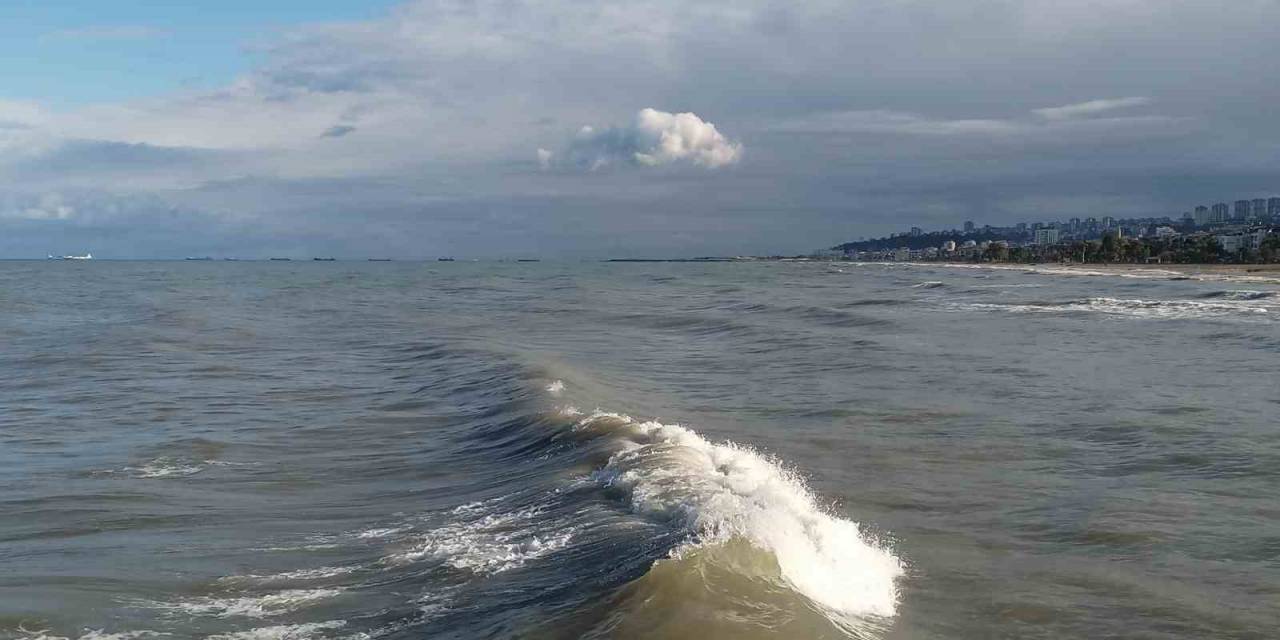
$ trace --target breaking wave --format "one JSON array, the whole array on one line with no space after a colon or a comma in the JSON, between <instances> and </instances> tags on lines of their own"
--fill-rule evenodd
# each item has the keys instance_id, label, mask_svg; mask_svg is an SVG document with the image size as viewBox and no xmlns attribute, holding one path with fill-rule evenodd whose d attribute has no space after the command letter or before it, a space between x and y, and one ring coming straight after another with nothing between
<instances>
[{"instance_id":1,"label":"breaking wave","mask_svg":"<svg viewBox=\"0 0 1280 640\"><path fill-rule=\"evenodd\" d=\"M1108 297L1093 297L1074 301L1015 304L981 303L955 303L951 308L990 310L1031 313L1092 312L1151 319L1179 319L1217 317L1266 317L1270 310L1266 307L1245 302L1256 298L1243 298L1239 301L1205 302L1190 300L1158 300L1124 299Z\"/></svg>"},{"instance_id":2,"label":"breaking wave","mask_svg":"<svg viewBox=\"0 0 1280 640\"><path fill-rule=\"evenodd\" d=\"M898 598L896 581L903 573L903 563L855 523L832 515L820 507L801 479L777 461L734 443L712 444L688 428L656 422L641 422L619 414L597 412L578 421L574 431L606 433L619 439L619 450L593 478L604 486L620 491L633 513L676 525L690 536L673 550L668 562L692 560L722 564L745 573L751 579L793 589L836 618L851 616L893 616Z\"/></svg>"},{"instance_id":3,"label":"breaking wave","mask_svg":"<svg viewBox=\"0 0 1280 640\"><path fill-rule=\"evenodd\" d=\"M1265 300L1280 298L1280 292L1272 291L1240 290L1225 290L1205 293L1201 297L1205 299L1218 299L1248 301Z\"/></svg>"}]
</instances>

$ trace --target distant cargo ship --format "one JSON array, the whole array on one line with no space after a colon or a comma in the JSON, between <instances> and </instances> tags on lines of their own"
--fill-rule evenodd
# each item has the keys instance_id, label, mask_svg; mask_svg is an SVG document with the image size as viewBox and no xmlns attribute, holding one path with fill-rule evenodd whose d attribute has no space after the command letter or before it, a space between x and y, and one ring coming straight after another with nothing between
<instances>
[{"instance_id":1,"label":"distant cargo ship","mask_svg":"<svg viewBox=\"0 0 1280 640\"><path fill-rule=\"evenodd\" d=\"M203 257L195 257L189 256L184 259L190 261L212 261L212 258L207 256Z\"/></svg>"},{"instance_id":2,"label":"distant cargo ship","mask_svg":"<svg viewBox=\"0 0 1280 640\"><path fill-rule=\"evenodd\" d=\"M89 260L93 259L92 253L87 253L82 256L71 255L55 256L49 254L47 258L50 260Z\"/></svg>"},{"instance_id":3,"label":"distant cargo ship","mask_svg":"<svg viewBox=\"0 0 1280 640\"><path fill-rule=\"evenodd\" d=\"M451 262L455 261L455 259L451 257L441 257L437 259L437 261L442 262Z\"/></svg>"},{"instance_id":4,"label":"distant cargo ship","mask_svg":"<svg viewBox=\"0 0 1280 640\"><path fill-rule=\"evenodd\" d=\"M336 258L330 257L315 257L314 256L313 261L322 261L327 262L336 261Z\"/></svg>"},{"instance_id":5,"label":"distant cargo ship","mask_svg":"<svg viewBox=\"0 0 1280 640\"><path fill-rule=\"evenodd\" d=\"M291 258L283 257L271 257L273 258L269 258L269 260L274 261L291 261Z\"/></svg>"}]
</instances>

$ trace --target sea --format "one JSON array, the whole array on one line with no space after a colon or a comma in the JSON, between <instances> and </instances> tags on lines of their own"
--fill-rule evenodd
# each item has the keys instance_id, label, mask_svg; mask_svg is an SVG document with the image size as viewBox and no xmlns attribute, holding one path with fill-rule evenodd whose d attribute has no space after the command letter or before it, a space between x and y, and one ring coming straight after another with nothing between
<instances>
[{"instance_id":1,"label":"sea","mask_svg":"<svg viewBox=\"0 0 1280 640\"><path fill-rule=\"evenodd\" d=\"M546 262L124 262L98 261L0 261L0 638L98 640L201 638L223 640L570 638L754 639L1280 638L1280 277L1159 271L806 262L658 263Z\"/></svg>"}]
</instances>

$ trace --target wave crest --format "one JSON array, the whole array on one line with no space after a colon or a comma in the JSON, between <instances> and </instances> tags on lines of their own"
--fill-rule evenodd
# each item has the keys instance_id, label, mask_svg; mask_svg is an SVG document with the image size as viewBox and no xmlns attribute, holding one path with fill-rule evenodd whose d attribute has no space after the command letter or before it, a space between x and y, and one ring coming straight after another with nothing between
<instances>
[{"instance_id":1,"label":"wave crest","mask_svg":"<svg viewBox=\"0 0 1280 640\"><path fill-rule=\"evenodd\" d=\"M769 553L776 564L776 576L757 570L754 579L777 579L838 619L847 616L893 616L898 602L897 579L905 572L899 559L868 536L858 524L832 515L821 509L801 478L775 461L748 448L731 443L713 444L687 428L655 422L639 422L620 414L598 412L578 421L575 431L620 434L619 449L594 477L599 483L621 492L635 514L670 522L690 532L691 538L672 552L675 559L707 548L744 542L751 548Z\"/></svg>"}]
</instances>

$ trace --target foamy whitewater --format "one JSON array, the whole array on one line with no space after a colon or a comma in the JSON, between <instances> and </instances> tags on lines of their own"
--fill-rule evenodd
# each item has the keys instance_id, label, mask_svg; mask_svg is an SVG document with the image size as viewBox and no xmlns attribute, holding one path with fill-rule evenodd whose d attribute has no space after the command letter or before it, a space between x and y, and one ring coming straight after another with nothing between
<instances>
[{"instance_id":1,"label":"foamy whitewater","mask_svg":"<svg viewBox=\"0 0 1280 640\"><path fill-rule=\"evenodd\" d=\"M1169 272L853 263L151 263L44 261L0 263L0 407L0 639L69 640L693 639L1265 638L1277 629L1274 496L1280 493L1280 442L1275 427L1280 349L1280 283Z\"/></svg>"},{"instance_id":2,"label":"foamy whitewater","mask_svg":"<svg viewBox=\"0 0 1280 640\"><path fill-rule=\"evenodd\" d=\"M727 544L737 538L770 555L780 575L755 577L778 580L836 614L892 616L897 600L895 580L903 573L901 562L888 551L867 540L856 523L830 516L819 508L801 480L772 460L732 443L712 444L686 428L654 422L638 422L625 415L597 412L574 425L575 432L605 432L620 438L618 451L594 477L598 482L624 491L632 511L646 517L675 522L692 536L672 553L676 558L702 546Z\"/></svg>"}]
</instances>

